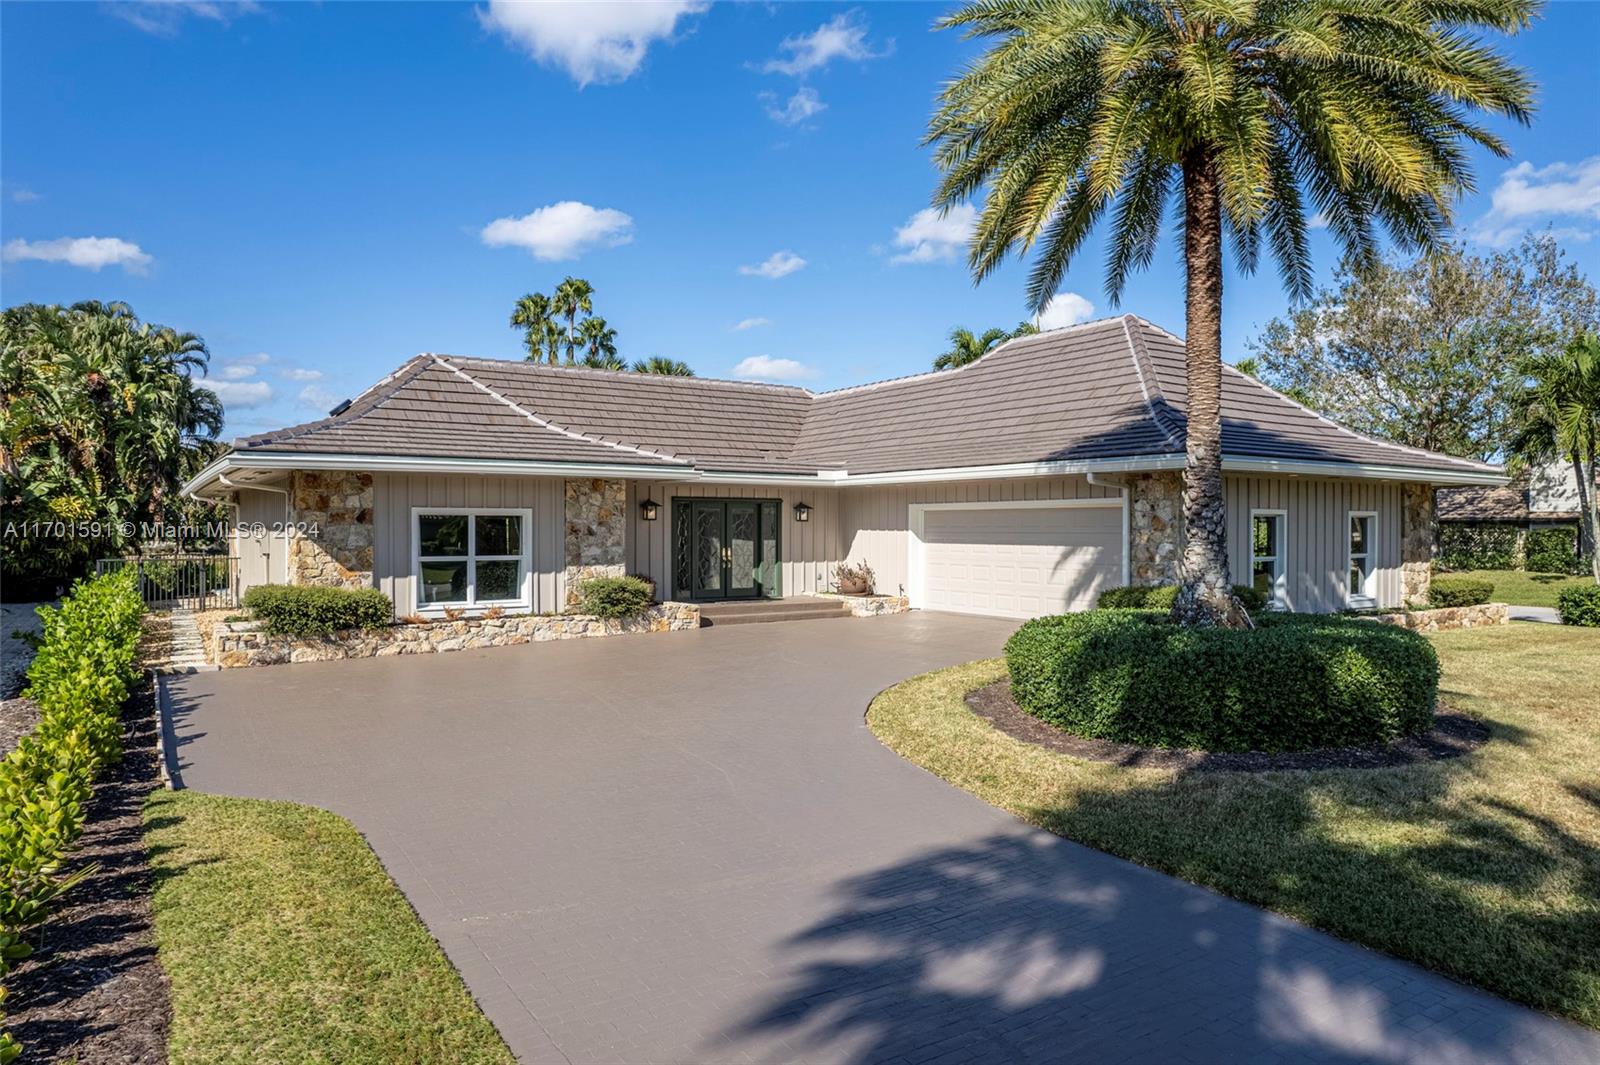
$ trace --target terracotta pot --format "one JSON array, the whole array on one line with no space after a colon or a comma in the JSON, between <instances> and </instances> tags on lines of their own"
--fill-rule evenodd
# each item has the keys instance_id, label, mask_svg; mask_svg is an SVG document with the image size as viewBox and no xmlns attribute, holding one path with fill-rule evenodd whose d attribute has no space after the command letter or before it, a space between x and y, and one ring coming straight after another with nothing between
<instances>
[{"instance_id":1,"label":"terracotta pot","mask_svg":"<svg viewBox=\"0 0 1600 1065\"><path fill-rule=\"evenodd\" d=\"M840 577L838 591L845 595L866 595L871 593L872 587L871 582L860 578L852 579Z\"/></svg>"}]
</instances>

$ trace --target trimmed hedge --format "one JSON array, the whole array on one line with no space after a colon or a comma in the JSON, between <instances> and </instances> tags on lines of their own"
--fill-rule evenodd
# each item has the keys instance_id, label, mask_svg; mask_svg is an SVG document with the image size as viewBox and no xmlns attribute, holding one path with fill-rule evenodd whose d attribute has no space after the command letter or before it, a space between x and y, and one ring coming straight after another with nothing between
<instances>
[{"instance_id":1,"label":"trimmed hedge","mask_svg":"<svg viewBox=\"0 0 1600 1065\"><path fill-rule=\"evenodd\" d=\"M1577 528L1555 527L1532 530L1527 534L1525 569L1530 572L1572 574L1584 572L1584 561L1577 553Z\"/></svg>"},{"instance_id":2,"label":"trimmed hedge","mask_svg":"<svg viewBox=\"0 0 1600 1065\"><path fill-rule=\"evenodd\" d=\"M40 708L39 724L0 764L0 979L33 949L27 935L45 921L59 897L93 869L86 868L64 876L60 868L80 835L93 784L101 769L121 756L120 709L139 676L137 661L143 606L132 568L78 583L58 609L39 608L42 627L37 654L29 668L27 694ZM12 1061L21 1049L8 1033L0 1033L0 1062Z\"/></svg>"},{"instance_id":3,"label":"trimmed hedge","mask_svg":"<svg viewBox=\"0 0 1600 1065\"><path fill-rule=\"evenodd\" d=\"M580 583L578 589L579 612L605 618L631 617L641 613L651 605L655 591L650 581L634 576L591 578Z\"/></svg>"},{"instance_id":4,"label":"trimmed hedge","mask_svg":"<svg viewBox=\"0 0 1600 1065\"><path fill-rule=\"evenodd\" d=\"M1445 568L1458 570L1513 569L1519 566L1521 529L1514 525L1479 523L1442 523L1439 528L1439 541L1438 563Z\"/></svg>"},{"instance_id":5,"label":"trimmed hedge","mask_svg":"<svg viewBox=\"0 0 1600 1065\"><path fill-rule=\"evenodd\" d=\"M242 602L262 624L266 632L277 635L304 636L323 635L343 630L380 628L390 624L393 617L392 603L386 595L376 589L351 589L332 587L268 584L253 587L245 595Z\"/></svg>"},{"instance_id":6,"label":"trimmed hedge","mask_svg":"<svg viewBox=\"0 0 1600 1065\"><path fill-rule=\"evenodd\" d=\"M1286 751L1364 744L1424 732L1430 727L1437 698L1439 666L1432 644L1416 633L1371 621L1328 615L1265 614L1253 630L1186 628L1170 623L1163 612L1147 610L1097 610L1080 614L1046 617L1026 622L1007 642L1005 653L1016 701L1025 711L1079 736L1150 746L1226 751Z\"/></svg>"},{"instance_id":7,"label":"trimmed hedge","mask_svg":"<svg viewBox=\"0 0 1600 1065\"><path fill-rule=\"evenodd\" d=\"M1477 605L1490 602L1495 586L1490 580L1460 576L1439 576L1431 580L1428 600L1430 607L1438 608Z\"/></svg>"},{"instance_id":8,"label":"trimmed hedge","mask_svg":"<svg viewBox=\"0 0 1600 1065\"><path fill-rule=\"evenodd\" d=\"M1175 602L1178 589L1176 585L1109 588L1102 592L1097 601L1097 607L1111 609L1140 609L1171 610ZM1250 613L1265 610L1268 598L1250 585L1232 585L1232 591Z\"/></svg>"},{"instance_id":9,"label":"trimmed hedge","mask_svg":"<svg viewBox=\"0 0 1600 1065\"><path fill-rule=\"evenodd\" d=\"M1565 589L1560 592L1557 599L1559 615L1563 624L1588 627L1600 627L1600 584L1588 584Z\"/></svg>"}]
</instances>

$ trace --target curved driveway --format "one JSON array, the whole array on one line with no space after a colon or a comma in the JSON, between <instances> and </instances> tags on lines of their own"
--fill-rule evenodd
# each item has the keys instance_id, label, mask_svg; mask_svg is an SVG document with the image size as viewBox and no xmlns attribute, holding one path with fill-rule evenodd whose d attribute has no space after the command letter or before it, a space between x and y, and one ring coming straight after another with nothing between
<instances>
[{"instance_id":1,"label":"curved driveway","mask_svg":"<svg viewBox=\"0 0 1600 1065\"><path fill-rule=\"evenodd\" d=\"M206 791L303 801L338 811L364 832L512 1047L527 1061L1385 1061L1466 1062L1600 1060L1600 1041L1590 1034L1184 883L1039 832L897 758L861 722L868 699L886 685L931 668L996 655L1012 626L980 618L916 614L889 618L795 622L430 655L241 670L176 678L170 683L183 784Z\"/></svg>"}]
</instances>

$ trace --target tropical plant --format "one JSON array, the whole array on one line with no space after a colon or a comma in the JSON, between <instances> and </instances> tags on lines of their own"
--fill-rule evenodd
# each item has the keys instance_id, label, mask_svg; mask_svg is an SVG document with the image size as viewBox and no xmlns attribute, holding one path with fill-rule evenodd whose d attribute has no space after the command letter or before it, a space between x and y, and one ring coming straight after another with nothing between
<instances>
[{"instance_id":1,"label":"tropical plant","mask_svg":"<svg viewBox=\"0 0 1600 1065\"><path fill-rule=\"evenodd\" d=\"M610 327L605 319L598 316L591 316L583 321L579 329L579 334L585 354L584 365L594 366L597 359L613 360L617 357L616 330Z\"/></svg>"},{"instance_id":2,"label":"tropical plant","mask_svg":"<svg viewBox=\"0 0 1600 1065\"><path fill-rule=\"evenodd\" d=\"M953 369L973 363L1010 337L1010 333L1000 328L991 328L979 336L964 327L955 327L949 335L949 349L934 360L933 366L935 370Z\"/></svg>"},{"instance_id":3,"label":"tropical plant","mask_svg":"<svg viewBox=\"0 0 1600 1065\"><path fill-rule=\"evenodd\" d=\"M577 317L579 313L592 314L592 308L593 286L586 280L568 276L557 286L551 301L553 313L566 319L566 329L564 341L566 365L573 365L578 344Z\"/></svg>"},{"instance_id":4,"label":"tropical plant","mask_svg":"<svg viewBox=\"0 0 1600 1065\"><path fill-rule=\"evenodd\" d=\"M1527 122L1534 88L1527 76L1478 39L1477 30L1519 32L1537 12L1537 0L1480 0L1459 4L1387 3L1353 0L978 0L938 22L995 43L942 91L927 136L944 176L933 200L944 209L978 196L984 201L971 240L968 265L980 282L1014 252L1038 251L1026 285L1029 304L1038 313L1057 291L1085 238L1111 209L1105 290L1118 303L1129 273L1150 263L1157 249L1170 194L1180 195L1186 288L1187 416L1183 580L1173 616L1190 624L1247 626L1249 617L1228 590L1220 417L1223 242L1231 238L1239 267L1249 273L1265 243L1296 299L1312 294L1307 201L1343 248L1366 260L1375 256L1377 222L1404 248L1430 248L1445 239L1453 200L1473 183L1466 147L1475 144L1503 157L1508 149L1472 116L1485 111Z\"/></svg>"},{"instance_id":5,"label":"tropical plant","mask_svg":"<svg viewBox=\"0 0 1600 1065\"><path fill-rule=\"evenodd\" d=\"M627 361L614 353L608 354L600 354L588 353L580 361L580 365L588 368L624 372L630 370Z\"/></svg>"},{"instance_id":6,"label":"tropical plant","mask_svg":"<svg viewBox=\"0 0 1600 1065\"><path fill-rule=\"evenodd\" d=\"M1600 493L1596 486L1597 466L1600 462L1600 335L1590 333L1576 338L1561 352L1527 360L1522 366L1527 382L1515 405L1520 428L1512 443L1513 460L1517 466L1560 459L1570 463L1575 476L1580 509L1581 551L1588 557L1592 573L1600 582Z\"/></svg>"},{"instance_id":7,"label":"tropical plant","mask_svg":"<svg viewBox=\"0 0 1600 1065\"><path fill-rule=\"evenodd\" d=\"M546 328L552 317L550 298L541 293L529 293L520 298L516 303L510 318L510 327L524 331L524 344L527 351L526 360L534 362L542 361L546 353ZM554 353L552 349L550 361L554 362Z\"/></svg>"},{"instance_id":8,"label":"tropical plant","mask_svg":"<svg viewBox=\"0 0 1600 1065\"><path fill-rule=\"evenodd\" d=\"M210 361L205 342L196 335L141 321L127 304L86 301L69 306L22 304L0 314L0 491L7 517L2 564L7 577L65 579L77 575L95 549L120 549L137 543L146 523L172 524L189 509L178 494L183 481L215 454L224 411L216 393L198 383ZM88 535L40 535L35 523L82 523Z\"/></svg>"},{"instance_id":9,"label":"tropical plant","mask_svg":"<svg viewBox=\"0 0 1600 1065\"><path fill-rule=\"evenodd\" d=\"M695 372L684 362L660 356L654 356L648 359L636 360L632 365L632 371L636 373L686 377L695 377Z\"/></svg>"}]
</instances>

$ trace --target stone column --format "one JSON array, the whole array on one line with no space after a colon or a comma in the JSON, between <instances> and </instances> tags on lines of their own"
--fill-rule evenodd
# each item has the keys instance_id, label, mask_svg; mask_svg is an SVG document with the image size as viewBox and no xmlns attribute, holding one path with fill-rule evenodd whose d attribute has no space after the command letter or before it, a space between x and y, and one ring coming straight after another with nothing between
<instances>
[{"instance_id":1,"label":"stone column","mask_svg":"<svg viewBox=\"0 0 1600 1065\"><path fill-rule=\"evenodd\" d=\"M1130 497L1130 583L1135 586L1154 586L1178 583L1182 553L1182 474L1176 470L1131 475L1127 481Z\"/></svg>"},{"instance_id":2,"label":"stone column","mask_svg":"<svg viewBox=\"0 0 1600 1065\"><path fill-rule=\"evenodd\" d=\"M1402 522L1401 541L1402 603L1407 606L1420 605L1427 601L1431 585L1431 569L1437 547L1437 524L1434 486L1426 484L1407 483L1402 485Z\"/></svg>"},{"instance_id":3,"label":"stone column","mask_svg":"<svg viewBox=\"0 0 1600 1065\"><path fill-rule=\"evenodd\" d=\"M565 480L565 567L563 576L564 604L570 608L576 604L578 583L593 577L625 575L626 511L626 481L595 478Z\"/></svg>"},{"instance_id":4,"label":"stone column","mask_svg":"<svg viewBox=\"0 0 1600 1065\"><path fill-rule=\"evenodd\" d=\"M374 537L373 514L374 495L372 474L343 471L314 472L300 470L290 475L290 521L295 524L288 536L289 584L360 588L372 586Z\"/></svg>"}]
</instances>

